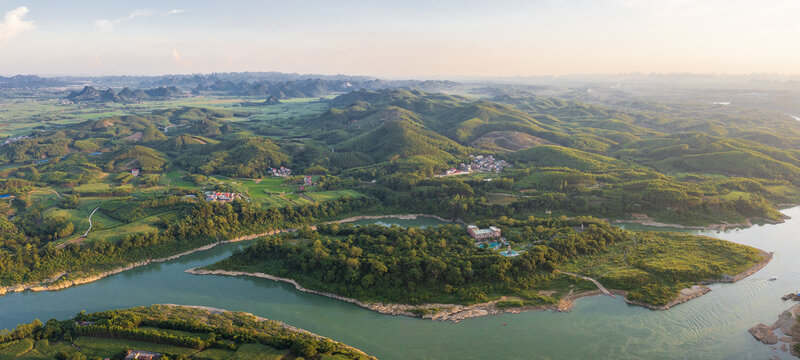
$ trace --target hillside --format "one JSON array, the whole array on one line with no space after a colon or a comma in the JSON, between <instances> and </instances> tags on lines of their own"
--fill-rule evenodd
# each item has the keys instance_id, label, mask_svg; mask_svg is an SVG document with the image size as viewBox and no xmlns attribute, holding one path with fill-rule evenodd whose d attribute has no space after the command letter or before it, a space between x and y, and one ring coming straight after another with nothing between
<instances>
[{"instance_id":1,"label":"hillside","mask_svg":"<svg viewBox=\"0 0 800 360\"><path fill-rule=\"evenodd\" d=\"M0 359L66 359L123 358L131 352L154 353L162 360L179 359L262 358L277 359L283 357L314 359L374 359L359 350L321 336L279 322L257 317L251 314L210 308L173 305L155 305L151 306L86 314L82 311L73 318L61 321L52 318L44 324L37 319L29 324L20 324L13 331L0 334Z\"/></svg>"}]
</instances>

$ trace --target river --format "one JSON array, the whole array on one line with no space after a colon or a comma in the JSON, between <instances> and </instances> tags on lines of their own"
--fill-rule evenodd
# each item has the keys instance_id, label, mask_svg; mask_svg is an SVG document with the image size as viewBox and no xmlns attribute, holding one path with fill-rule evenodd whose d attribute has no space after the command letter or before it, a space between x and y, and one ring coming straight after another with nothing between
<instances>
[{"instance_id":1,"label":"river","mask_svg":"<svg viewBox=\"0 0 800 360\"><path fill-rule=\"evenodd\" d=\"M797 265L800 249L796 243L800 234L800 206L783 211L793 218L782 224L758 226L721 232L711 231L691 231L696 233L713 236L775 252L772 262L758 273L737 283L710 285L712 291L704 296L666 311L654 311L626 304L620 299L603 296L578 299L573 313L559 313L545 311L474 318L457 323L441 322L377 314L353 305L297 291L289 285L264 279L189 275L183 270L222 260L234 250L251 242L227 244L185 256L172 261L138 268L91 283L54 292L16 293L0 297L0 328L9 328L34 319L69 318L81 310L89 312L162 303L201 305L243 311L283 322L341 341L384 359L572 359L595 358L624 359L674 359L678 358L743 359L790 358L787 353L755 341L746 329L760 322L771 323L792 304L780 300L780 296L800 288L800 269ZM401 223L395 219L380 219L384 223ZM772 275L780 277L777 281L766 281ZM421 219L423 225L432 225L429 219ZM416 225L412 221L400 225Z\"/></svg>"}]
</instances>

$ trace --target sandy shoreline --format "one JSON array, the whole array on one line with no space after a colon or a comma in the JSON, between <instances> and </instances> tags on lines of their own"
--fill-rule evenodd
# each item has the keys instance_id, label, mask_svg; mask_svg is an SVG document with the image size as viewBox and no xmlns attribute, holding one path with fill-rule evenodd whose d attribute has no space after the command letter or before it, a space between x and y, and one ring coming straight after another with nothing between
<instances>
[{"instance_id":1,"label":"sandy shoreline","mask_svg":"<svg viewBox=\"0 0 800 360\"><path fill-rule=\"evenodd\" d=\"M260 321L270 321L278 323L281 327L294 332L304 333L318 339L322 339L329 340L346 348L357 352L371 359L375 359L375 357L371 356L363 351L343 343L336 341L324 336L302 329L292 326L280 321L268 319L263 317L257 316L253 314L205 306L172 304L157 304L170 307L180 307L198 309L214 314L218 314L228 312L238 312L253 316Z\"/></svg>"}]
</instances>

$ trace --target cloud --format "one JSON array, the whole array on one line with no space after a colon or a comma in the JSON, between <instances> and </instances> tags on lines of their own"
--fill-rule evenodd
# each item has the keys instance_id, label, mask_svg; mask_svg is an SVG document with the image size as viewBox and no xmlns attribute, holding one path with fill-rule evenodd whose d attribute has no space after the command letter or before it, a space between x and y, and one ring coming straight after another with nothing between
<instances>
[{"instance_id":1,"label":"cloud","mask_svg":"<svg viewBox=\"0 0 800 360\"><path fill-rule=\"evenodd\" d=\"M96 27L107 30L113 28L114 25L131 20L136 18L143 17L147 17L155 15L161 15L166 16L178 14L182 13L186 10L180 9L173 9L168 11L162 12L150 9L139 9L134 11L127 16L113 19L102 19L94 20L93 22Z\"/></svg>"},{"instance_id":2,"label":"cloud","mask_svg":"<svg viewBox=\"0 0 800 360\"><path fill-rule=\"evenodd\" d=\"M0 24L0 40L3 40L12 38L23 32L35 29L35 27L32 22L24 20L24 18L29 11L27 7L21 6L17 8L6 12L4 18Z\"/></svg>"},{"instance_id":3,"label":"cloud","mask_svg":"<svg viewBox=\"0 0 800 360\"><path fill-rule=\"evenodd\" d=\"M171 58L172 56L172 60L179 64L182 64L183 62L183 61L177 49L174 49Z\"/></svg>"}]
</instances>

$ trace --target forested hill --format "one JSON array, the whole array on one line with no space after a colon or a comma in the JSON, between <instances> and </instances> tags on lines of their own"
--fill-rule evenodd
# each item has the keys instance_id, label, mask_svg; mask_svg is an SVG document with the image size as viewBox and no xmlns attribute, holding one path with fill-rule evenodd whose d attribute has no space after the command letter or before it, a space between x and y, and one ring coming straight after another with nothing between
<instances>
[{"instance_id":1,"label":"forested hill","mask_svg":"<svg viewBox=\"0 0 800 360\"><path fill-rule=\"evenodd\" d=\"M642 213L673 222L703 224L729 221L746 222L747 217L778 221L782 216L775 211L777 203L797 203L800 180L800 123L786 116L758 111L719 112L715 107L642 104L609 107L575 101L526 95L499 95L491 101L405 90L366 91L361 89L332 99L330 109L322 115L304 120L305 124L319 132L316 138L323 140L341 156L348 153L352 158L369 159L375 165L353 164L354 170L338 164L333 171L367 180L389 175L395 180L401 172L412 176L385 184L395 191L413 187L419 179L442 173L445 169L470 160L464 154L491 154L509 161L516 167L499 175L514 182L502 191L517 197L511 206L533 201L539 206L567 210L574 213L588 212L616 217L632 213ZM466 207L491 206L492 200L469 202ZM555 198L541 197L553 193Z\"/></svg>"},{"instance_id":2,"label":"forested hill","mask_svg":"<svg viewBox=\"0 0 800 360\"><path fill-rule=\"evenodd\" d=\"M494 100L506 102L476 101L462 97L403 90L386 90L375 92L363 90L342 95L331 101L331 109L319 117L308 120L308 124L331 132L332 145L343 136L337 132L359 135L377 131L388 133L381 146L370 140L357 147L352 140L345 143L345 149L376 155L379 161L391 152L389 144L409 142L390 138L405 137L414 124L416 144L441 143L441 135L464 147L471 147L487 151L508 152L545 144L557 145L643 165L659 171L676 172L700 172L789 181L795 184L800 183L800 123L787 117L771 116L764 118L758 113L745 113L737 116L698 109L680 109L664 105L662 109L655 109L652 105L642 110L623 111L572 101L525 96L498 96ZM456 155L464 150L448 144L441 149ZM426 151L409 151L413 156ZM448 156L440 155L441 160L449 160Z\"/></svg>"}]
</instances>

